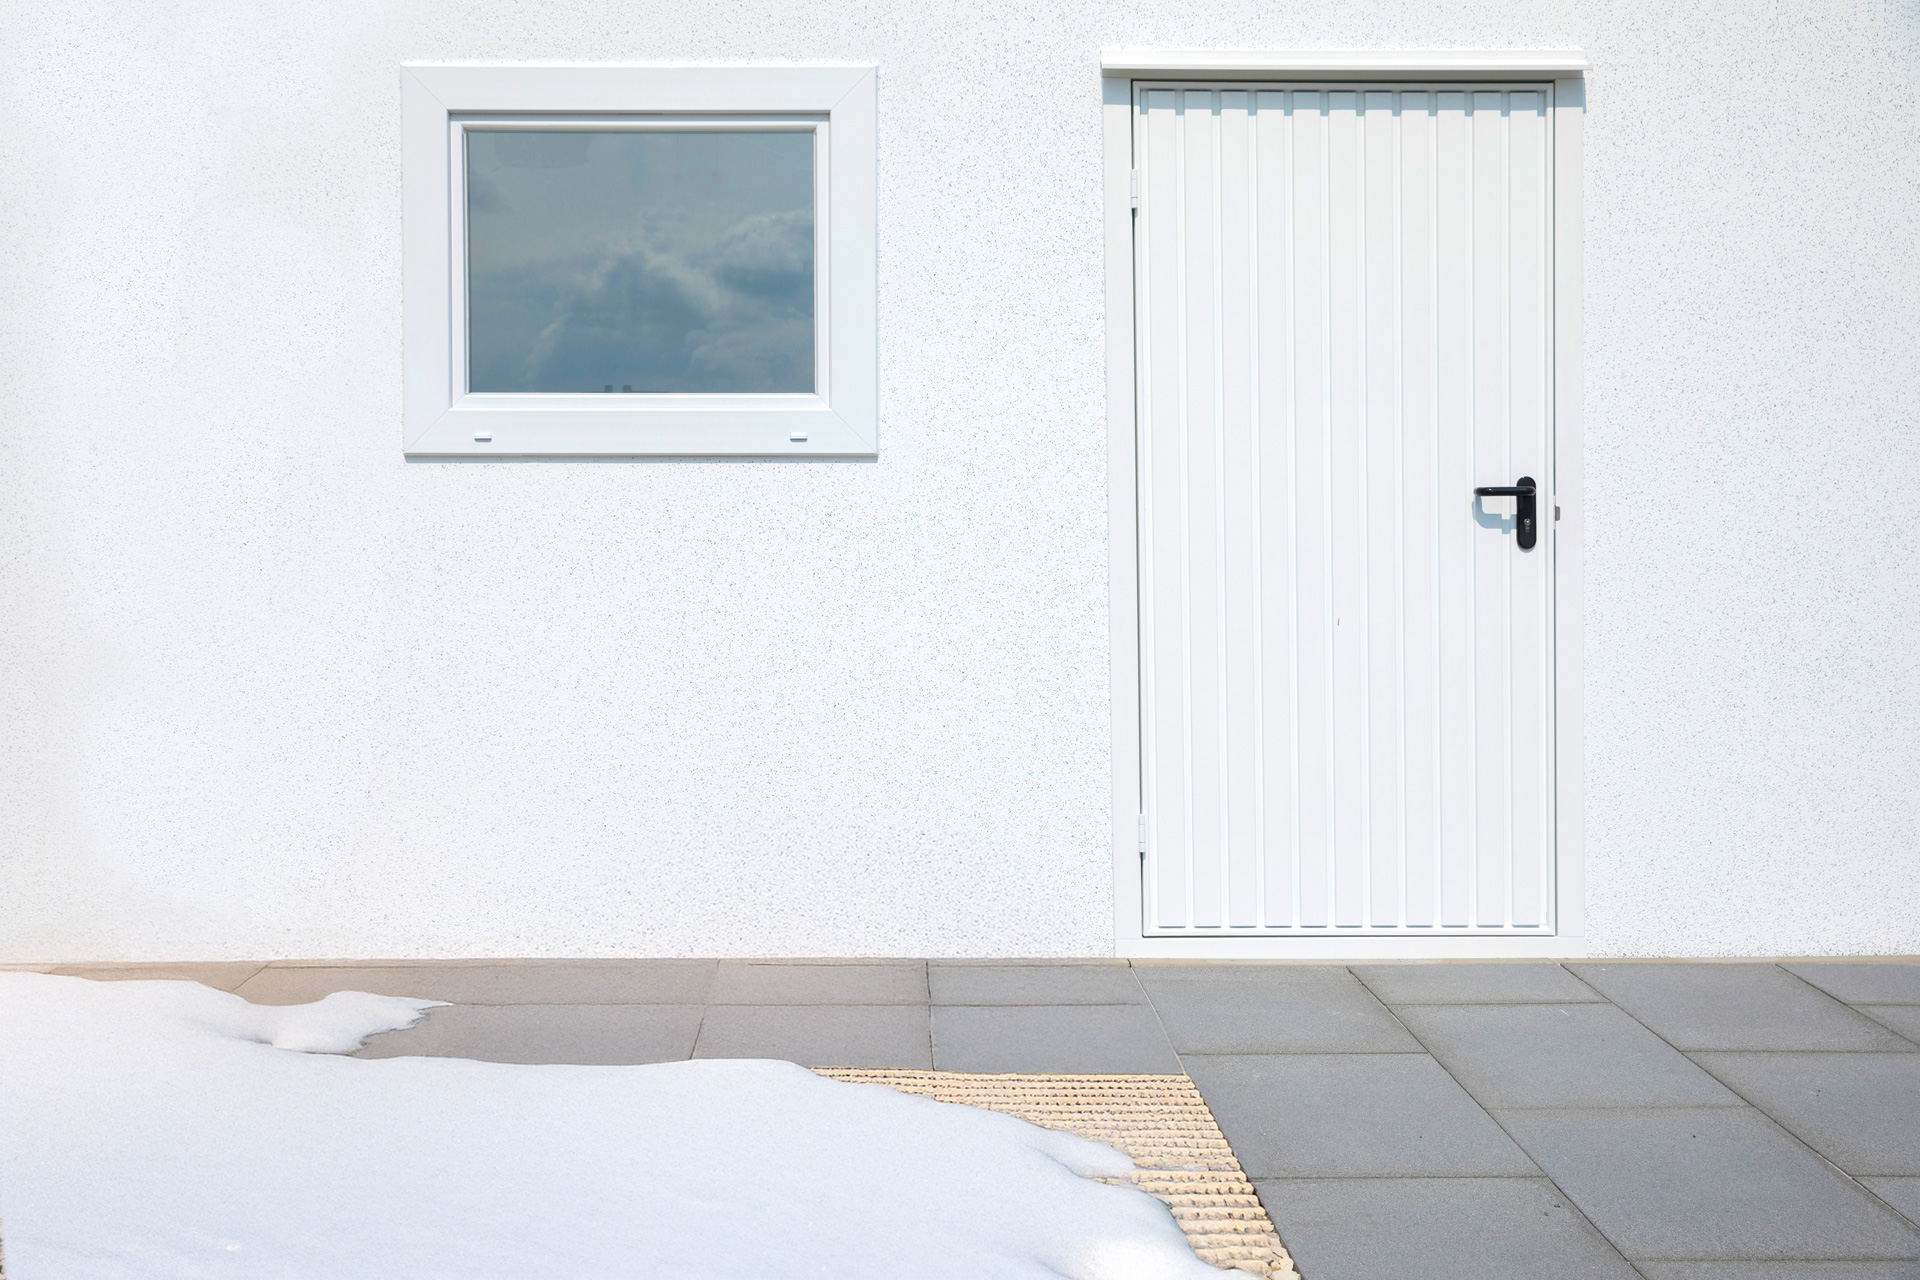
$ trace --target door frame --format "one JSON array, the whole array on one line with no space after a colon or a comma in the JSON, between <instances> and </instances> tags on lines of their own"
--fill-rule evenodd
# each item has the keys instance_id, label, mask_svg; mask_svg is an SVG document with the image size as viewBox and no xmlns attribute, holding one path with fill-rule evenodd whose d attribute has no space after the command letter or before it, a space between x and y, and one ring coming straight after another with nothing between
<instances>
[{"instance_id":1,"label":"door frame","mask_svg":"<svg viewBox=\"0 0 1920 1280\"><path fill-rule=\"evenodd\" d=\"M1584 956L1583 584L1582 152L1586 59L1579 51L1240 51L1112 49L1102 52L1103 184L1107 375L1112 814L1115 955L1134 958L1255 960L1569 958ZM1139 589L1133 139L1135 80L1171 78L1224 82L1293 79L1352 82L1356 87L1415 78L1489 82L1553 82L1552 299L1552 500L1561 510L1552 544L1553 650L1550 661L1553 739L1555 934L1527 936L1386 936L1329 928L1315 937L1237 936L1225 929L1206 937L1145 936L1139 814L1143 812Z\"/></svg>"}]
</instances>

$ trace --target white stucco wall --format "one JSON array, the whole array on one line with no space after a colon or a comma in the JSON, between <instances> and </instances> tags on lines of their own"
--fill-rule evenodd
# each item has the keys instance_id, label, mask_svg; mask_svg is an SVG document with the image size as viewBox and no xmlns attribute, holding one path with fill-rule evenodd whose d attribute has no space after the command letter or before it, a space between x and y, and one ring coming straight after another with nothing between
<instances>
[{"instance_id":1,"label":"white stucco wall","mask_svg":"<svg viewBox=\"0 0 1920 1280\"><path fill-rule=\"evenodd\" d=\"M446 955L1111 953L1098 50L1103 45L1284 47L1583 46L1593 58L1587 131L1588 940L1602 955L1920 951L1920 557L1920 2L1530 3L801 3L797 0L302 5L16 3L1 28L0 208L1 960ZM866 59L880 64L881 456L877 464L411 464L400 458L399 62L430 59Z\"/></svg>"}]
</instances>

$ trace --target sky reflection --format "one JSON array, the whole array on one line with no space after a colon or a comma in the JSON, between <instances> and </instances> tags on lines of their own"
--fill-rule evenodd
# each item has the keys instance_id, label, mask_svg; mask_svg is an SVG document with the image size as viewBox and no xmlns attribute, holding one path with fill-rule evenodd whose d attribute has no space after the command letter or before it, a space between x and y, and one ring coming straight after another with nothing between
<instances>
[{"instance_id":1,"label":"sky reflection","mask_svg":"<svg viewBox=\"0 0 1920 1280\"><path fill-rule=\"evenodd\" d=\"M469 389L475 392L811 392L815 389L814 284L814 135L808 131L600 131L471 129L467 132Z\"/></svg>"}]
</instances>

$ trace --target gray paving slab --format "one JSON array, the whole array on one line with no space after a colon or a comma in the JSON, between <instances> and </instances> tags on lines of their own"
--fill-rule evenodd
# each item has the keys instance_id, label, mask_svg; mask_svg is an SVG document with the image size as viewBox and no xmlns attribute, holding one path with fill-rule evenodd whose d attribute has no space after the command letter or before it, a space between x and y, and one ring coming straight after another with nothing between
<instances>
[{"instance_id":1,"label":"gray paving slab","mask_svg":"<svg viewBox=\"0 0 1920 1280\"><path fill-rule=\"evenodd\" d=\"M1078 966L945 964L930 961L928 976L933 1004L978 1005L1147 1004L1147 998L1130 967Z\"/></svg>"},{"instance_id":2,"label":"gray paving slab","mask_svg":"<svg viewBox=\"0 0 1920 1280\"><path fill-rule=\"evenodd\" d=\"M935 1068L942 1070L976 1072L1105 1073L1181 1074L1182 1068L1150 1006L1144 1005L935 1005L932 1016Z\"/></svg>"},{"instance_id":3,"label":"gray paving slab","mask_svg":"<svg viewBox=\"0 0 1920 1280\"><path fill-rule=\"evenodd\" d=\"M1556 1107L1741 1105L1741 1100L1694 1063L1617 1008L1607 1004L1566 1005L1438 1005L1401 1007L1397 1014L1443 1066L1485 1107Z\"/></svg>"},{"instance_id":4,"label":"gray paving slab","mask_svg":"<svg viewBox=\"0 0 1920 1280\"><path fill-rule=\"evenodd\" d=\"M356 1056L370 1058L413 1056L456 1057L490 1062L595 1065L634 1064L682 1060L691 1056L703 1011L699 1005L455 1005L432 1010L414 1027L373 1037Z\"/></svg>"},{"instance_id":5,"label":"gray paving slab","mask_svg":"<svg viewBox=\"0 0 1920 1280\"><path fill-rule=\"evenodd\" d=\"M852 963L721 961L709 999L713 1004L763 1005L845 1004L852 1005L925 1005L929 1000L927 969L924 961Z\"/></svg>"},{"instance_id":6,"label":"gray paving slab","mask_svg":"<svg viewBox=\"0 0 1920 1280\"><path fill-rule=\"evenodd\" d=\"M1568 969L1675 1046L1683 1050L1915 1050L1915 1046L1774 964L1577 964Z\"/></svg>"},{"instance_id":7,"label":"gray paving slab","mask_svg":"<svg viewBox=\"0 0 1920 1280\"><path fill-rule=\"evenodd\" d=\"M1694 1060L1847 1173L1857 1175L1920 1176L1920 1053L1787 1053L1695 1053Z\"/></svg>"},{"instance_id":8,"label":"gray paving slab","mask_svg":"<svg viewBox=\"0 0 1920 1280\"><path fill-rule=\"evenodd\" d=\"M1629 1260L1920 1260L1920 1232L1751 1107L1695 1109L1496 1110L1495 1115L1555 1182Z\"/></svg>"},{"instance_id":9,"label":"gray paving slab","mask_svg":"<svg viewBox=\"0 0 1920 1280\"><path fill-rule=\"evenodd\" d=\"M1185 1064L1249 1177L1526 1176L1540 1171L1438 1064L1424 1054L1345 1055L1276 1055L1186 1056Z\"/></svg>"},{"instance_id":10,"label":"gray paving slab","mask_svg":"<svg viewBox=\"0 0 1920 1280\"><path fill-rule=\"evenodd\" d=\"M1038 957L1003 956L999 957L945 957L928 960L928 965L954 966L1051 968L1086 967L1129 968L1134 963L1128 959L1085 957Z\"/></svg>"},{"instance_id":11,"label":"gray paving slab","mask_svg":"<svg viewBox=\"0 0 1920 1280\"><path fill-rule=\"evenodd\" d=\"M97 980L185 980L228 991L237 989L265 967L264 962L186 962L182 963L154 963L53 966L42 971L65 976L74 976Z\"/></svg>"},{"instance_id":12,"label":"gray paving slab","mask_svg":"<svg viewBox=\"0 0 1920 1280\"><path fill-rule=\"evenodd\" d=\"M1740 1261L1724 1262L1641 1262L1636 1267L1649 1280L1920 1280L1920 1262L1799 1261L1793 1262Z\"/></svg>"},{"instance_id":13,"label":"gray paving slab","mask_svg":"<svg viewBox=\"0 0 1920 1280\"><path fill-rule=\"evenodd\" d=\"M1249 963L1204 963L1136 961L1131 965L1143 984L1171 985L1189 983L1205 986L1231 986L1237 984L1260 989L1279 985L1323 982L1344 983L1354 979L1347 966L1336 964Z\"/></svg>"},{"instance_id":14,"label":"gray paving slab","mask_svg":"<svg viewBox=\"0 0 1920 1280\"><path fill-rule=\"evenodd\" d=\"M1896 1210L1913 1222L1920 1226L1920 1177L1865 1177L1860 1180Z\"/></svg>"},{"instance_id":15,"label":"gray paving slab","mask_svg":"<svg viewBox=\"0 0 1920 1280\"><path fill-rule=\"evenodd\" d=\"M380 965L267 967L241 985L238 993L255 1003L281 1005L311 1002L339 990L443 1000L462 1005L561 1004L698 1004L704 1001L715 974L715 960L663 960Z\"/></svg>"},{"instance_id":16,"label":"gray paving slab","mask_svg":"<svg viewBox=\"0 0 1920 1280\"><path fill-rule=\"evenodd\" d=\"M1480 1178L1256 1180L1255 1187L1302 1274L1312 1280L1603 1280L1631 1280L1636 1272L1547 1179L1535 1178Z\"/></svg>"},{"instance_id":17,"label":"gray paving slab","mask_svg":"<svg viewBox=\"0 0 1920 1280\"><path fill-rule=\"evenodd\" d=\"M1848 1004L1891 1004L1920 1006L1920 963L1822 963L1788 963L1782 967Z\"/></svg>"},{"instance_id":18,"label":"gray paving slab","mask_svg":"<svg viewBox=\"0 0 1920 1280\"><path fill-rule=\"evenodd\" d=\"M1136 970L1176 1050L1182 1053L1339 1053L1422 1052L1420 1045L1390 1012L1344 969L1269 968L1265 969L1192 970L1143 968Z\"/></svg>"},{"instance_id":19,"label":"gray paving slab","mask_svg":"<svg viewBox=\"0 0 1920 1280\"><path fill-rule=\"evenodd\" d=\"M1852 1006L1857 1010L1911 1042L1920 1045L1920 1006L1902 1005L1861 1005Z\"/></svg>"},{"instance_id":20,"label":"gray paving slab","mask_svg":"<svg viewBox=\"0 0 1920 1280\"><path fill-rule=\"evenodd\" d=\"M1554 962L1502 963L1450 963L1353 966L1351 971L1365 983L1374 995L1390 1006L1440 1004L1505 1004L1603 1002L1605 998Z\"/></svg>"},{"instance_id":21,"label":"gray paving slab","mask_svg":"<svg viewBox=\"0 0 1920 1280\"><path fill-rule=\"evenodd\" d=\"M693 1054L694 1058L772 1058L792 1061L804 1066L885 1067L932 1069L930 1010L926 1005L716 1005L708 1007Z\"/></svg>"}]
</instances>

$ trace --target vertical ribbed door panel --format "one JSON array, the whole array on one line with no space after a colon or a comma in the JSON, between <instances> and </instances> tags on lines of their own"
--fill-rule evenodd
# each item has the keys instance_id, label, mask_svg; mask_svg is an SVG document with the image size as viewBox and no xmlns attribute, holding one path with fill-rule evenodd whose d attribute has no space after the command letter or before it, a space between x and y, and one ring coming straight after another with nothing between
<instances>
[{"instance_id":1,"label":"vertical ribbed door panel","mask_svg":"<svg viewBox=\"0 0 1920 1280\"><path fill-rule=\"evenodd\" d=\"M1144 796L1148 827L1144 923L1151 933L1378 930L1467 933L1551 930L1549 603L1552 530L1550 435L1550 162L1546 90L1253 88L1140 88L1134 128L1140 194L1136 222ZM1511 499L1475 499L1474 486L1511 485L1523 474L1540 483L1540 542L1531 552L1516 547Z\"/></svg>"}]
</instances>

